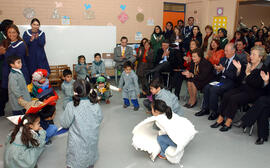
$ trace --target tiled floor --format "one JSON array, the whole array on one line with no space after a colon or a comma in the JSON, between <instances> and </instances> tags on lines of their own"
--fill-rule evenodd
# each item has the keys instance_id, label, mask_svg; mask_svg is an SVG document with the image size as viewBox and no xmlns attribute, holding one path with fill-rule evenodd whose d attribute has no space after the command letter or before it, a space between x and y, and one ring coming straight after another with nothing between
<instances>
[{"instance_id":1,"label":"tiled floor","mask_svg":"<svg viewBox=\"0 0 270 168\"><path fill-rule=\"evenodd\" d=\"M102 104L102 108L104 117L100 132L100 139L99 144L100 158L94 167L99 168L165 168L169 167L174 168L229 168L227 167L236 168L263 168L270 167L270 143L267 141L264 145L258 146L254 144L256 137L256 131L254 131L252 136L250 136L243 134L241 129L233 127L229 132L223 133L215 129L210 128L209 125L213 123L207 120L207 117L203 117L199 118L194 116L195 111L200 107L190 110L183 108L185 112L184 116L191 120L199 132L194 139L185 149L185 153L180 165L173 165L164 160L157 159L153 163L145 152L137 151L131 146L132 130L135 125L147 117L147 115L142 107L138 112L135 112L131 109L122 109L122 100L119 93L114 93L110 105ZM54 138L51 146L47 147L43 154L41 156L38 163L39 168L65 168L65 155L67 135L66 134L59 137ZM0 120L0 144L4 144L5 138L8 133L13 127L13 125L3 117ZM59 117L63 111L62 108L61 96L57 106L57 115L55 120L56 124L59 124ZM0 167L3 167L2 163L3 157L4 147L0 147ZM142 104L142 100L140 100L141 106Z\"/></svg>"}]
</instances>

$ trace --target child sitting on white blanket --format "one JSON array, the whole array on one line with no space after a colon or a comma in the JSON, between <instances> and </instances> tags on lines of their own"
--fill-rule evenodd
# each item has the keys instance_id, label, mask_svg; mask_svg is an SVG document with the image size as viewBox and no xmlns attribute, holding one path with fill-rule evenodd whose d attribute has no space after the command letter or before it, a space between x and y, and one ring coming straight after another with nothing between
<instances>
[{"instance_id":1,"label":"child sitting on white blanket","mask_svg":"<svg viewBox=\"0 0 270 168\"><path fill-rule=\"evenodd\" d=\"M146 151L150 154L150 158L154 161L155 157L159 155L159 158L166 159L170 162L175 164L179 163L184 153L184 149L187 144L191 141L197 132L192 124L189 120L174 113L168 105L162 100L155 100L152 105L152 112L153 116L146 119L140 123L134 128L133 133L132 145L137 149L141 150ZM153 122L158 126L160 130L153 129Z\"/></svg>"}]
</instances>

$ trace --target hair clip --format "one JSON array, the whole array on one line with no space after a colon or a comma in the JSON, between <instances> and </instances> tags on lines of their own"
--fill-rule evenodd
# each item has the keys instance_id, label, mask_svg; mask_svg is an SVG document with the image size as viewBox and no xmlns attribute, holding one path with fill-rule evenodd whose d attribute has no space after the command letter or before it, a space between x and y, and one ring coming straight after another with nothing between
<instances>
[{"instance_id":1,"label":"hair clip","mask_svg":"<svg viewBox=\"0 0 270 168\"><path fill-rule=\"evenodd\" d=\"M29 122L27 121L29 120L25 119L24 118L23 125L25 125Z\"/></svg>"}]
</instances>

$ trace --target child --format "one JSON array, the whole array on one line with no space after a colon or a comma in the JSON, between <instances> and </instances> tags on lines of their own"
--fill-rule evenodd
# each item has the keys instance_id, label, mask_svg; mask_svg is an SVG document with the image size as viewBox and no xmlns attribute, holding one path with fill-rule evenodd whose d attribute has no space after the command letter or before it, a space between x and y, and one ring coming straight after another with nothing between
<instances>
[{"instance_id":1,"label":"child","mask_svg":"<svg viewBox=\"0 0 270 168\"><path fill-rule=\"evenodd\" d=\"M185 118L175 114L167 104L162 100L154 100L152 104L152 112L153 116L148 118L141 122L133 129L133 133L132 144L135 148L135 149L139 149L143 151L147 151L150 155L153 162L156 156L163 159L167 159L170 163L179 164L182 157L184 153L184 149L187 144L192 140L197 132L194 127L194 126L189 120ZM152 126L153 123L155 123L159 129L157 130L153 129Z\"/></svg>"},{"instance_id":2,"label":"child","mask_svg":"<svg viewBox=\"0 0 270 168\"><path fill-rule=\"evenodd\" d=\"M6 146L4 156L4 167L9 168L34 168L36 165L39 157L43 151L44 149L46 135L46 131L43 130L40 126L40 119L38 115L39 114L26 114L19 123L20 124L16 125L12 133L8 135L6 143Z\"/></svg>"},{"instance_id":3,"label":"child","mask_svg":"<svg viewBox=\"0 0 270 168\"><path fill-rule=\"evenodd\" d=\"M68 102L72 101L72 96L74 95L73 90L73 86L74 80L72 78L72 73L69 69L65 69L63 72L64 81L61 85L61 89L64 95L63 104L63 108L64 110Z\"/></svg>"},{"instance_id":4,"label":"child","mask_svg":"<svg viewBox=\"0 0 270 168\"><path fill-rule=\"evenodd\" d=\"M11 68L11 70L9 75L8 86L8 91L9 99L11 106L13 114L14 115L21 115L25 113L25 109L24 108L19 102L23 101L27 101L30 102L31 100L30 94L29 94L24 76L20 69L22 68L22 62L20 57L16 55L12 55L7 58L8 65L9 64Z\"/></svg>"},{"instance_id":5,"label":"child","mask_svg":"<svg viewBox=\"0 0 270 168\"><path fill-rule=\"evenodd\" d=\"M32 84L30 84L28 85L28 89L33 97L36 98L37 98L42 101L47 98L54 95L53 89L51 87L49 83L48 75L48 71L45 69L37 69L32 75Z\"/></svg>"},{"instance_id":6,"label":"child","mask_svg":"<svg viewBox=\"0 0 270 168\"><path fill-rule=\"evenodd\" d=\"M105 77L101 76L99 76L96 81L97 82L96 89L97 89L97 93L99 100L105 100L106 102L106 104L110 104L110 102L109 98L111 97L110 84L106 82L106 81Z\"/></svg>"},{"instance_id":7,"label":"child","mask_svg":"<svg viewBox=\"0 0 270 168\"><path fill-rule=\"evenodd\" d=\"M124 70L121 76L119 83L119 89L120 93L122 90L122 95L124 102L124 103L123 107L126 108L131 105L130 104L129 99L131 99L131 101L134 106L134 111L138 111L139 109L139 105L137 97L141 96L140 95L140 92L138 82L138 78L134 71L132 70L133 66L131 62L130 61L126 61L123 66Z\"/></svg>"},{"instance_id":8,"label":"child","mask_svg":"<svg viewBox=\"0 0 270 168\"><path fill-rule=\"evenodd\" d=\"M53 118L54 120L56 110L55 106L51 105L47 105L40 111L39 112L40 120L40 124L43 129L46 130L46 144L51 144L51 138L55 135L56 135L58 129L56 125L54 125Z\"/></svg>"},{"instance_id":9,"label":"child","mask_svg":"<svg viewBox=\"0 0 270 168\"><path fill-rule=\"evenodd\" d=\"M81 55L78 57L78 63L75 67L75 70L77 74L77 78L80 79L84 79L89 75L88 72L89 67L88 66L86 63L85 58L85 56Z\"/></svg>"},{"instance_id":10,"label":"child","mask_svg":"<svg viewBox=\"0 0 270 168\"><path fill-rule=\"evenodd\" d=\"M91 73L91 78L92 76L91 80L92 78L91 82L95 84L96 82L97 77L101 76L105 76L106 78L105 66L104 61L101 60L101 56L100 53L96 53L94 56L94 61L92 62Z\"/></svg>"},{"instance_id":11,"label":"child","mask_svg":"<svg viewBox=\"0 0 270 168\"><path fill-rule=\"evenodd\" d=\"M175 94L174 94L167 90L162 88L162 84L161 83L157 78L150 83L150 91L154 96L154 100L161 100L165 101L167 105L171 108L173 112L177 113L178 115L182 115L183 113L177 97L176 98ZM151 103L147 98L143 103L145 107L146 107L148 111L151 111Z\"/></svg>"},{"instance_id":12,"label":"child","mask_svg":"<svg viewBox=\"0 0 270 168\"><path fill-rule=\"evenodd\" d=\"M68 138L67 153L67 167L74 168L84 168L93 167L98 158L98 146L99 128L103 117L100 106L97 102L97 95L93 88L91 89L90 83L85 80L79 80L74 81L74 91L73 102L68 103L64 112L61 117L60 122L63 128L69 128Z\"/></svg>"}]
</instances>

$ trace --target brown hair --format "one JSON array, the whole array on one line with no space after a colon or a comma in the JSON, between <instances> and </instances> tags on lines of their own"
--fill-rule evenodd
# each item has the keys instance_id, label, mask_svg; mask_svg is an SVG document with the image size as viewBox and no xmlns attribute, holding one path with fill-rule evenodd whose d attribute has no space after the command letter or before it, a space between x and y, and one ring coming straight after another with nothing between
<instances>
[{"instance_id":1,"label":"brown hair","mask_svg":"<svg viewBox=\"0 0 270 168\"><path fill-rule=\"evenodd\" d=\"M204 54L202 49L201 48L197 48L193 50L192 49L191 54L196 53L197 53L197 54L200 58L204 58Z\"/></svg>"},{"instance_id":2,"label":"brown hair","mask_svg":"<svg viewBox=\"0 0 270 168\"><path fill-rule=\"evenodd\" d=\"M19 123L20 124L16 125L11 135L11 139L10 144L13 143L16 137L16 136L22 126L22 128L21 139L22 143L28 147L30 147L30 142L31 144L31 145L35 147L39 146L39 144L37 140L33 138L33 135L31 131L30 125L34 123L39 116L38 114L26 114ZM25 124L23 124L26 119L27 121L27 123Z\"/></svg>"},{"instance_id":3,"label":"brown hair","mask_svg":"<svg viewBox=\"0 0 270 168\"><path fill-rule=\"evenodd\" d=\"M18 36L17 37L18 40L23 41L26 49L26 55L28 55L28 49L26 44L24 40L20 37L20 33L18 28L15 24L11 24L11 25L7 27L6 32L8 32L8 30L12 28L13 29L17 32ZM7 34L7 38L8 39L4 40L3 45L4 43L4 48L6 48L7 49L11 43L11 41L8 36Z\"/></svg>"},{"instance_id":4,"label":"brown hair","mask_svg":"<svg viewBox=\"0 0 270 168\"><path fill-rule=\"evenodd\" d=\"M220 40L214 39L210 42L210 48L209 46L210 50L214 50L213 49L211 45L213 41L214 42L218 45L217 50L217 51L221 49L220 46Z\"/></svg>"}]
</instances>

